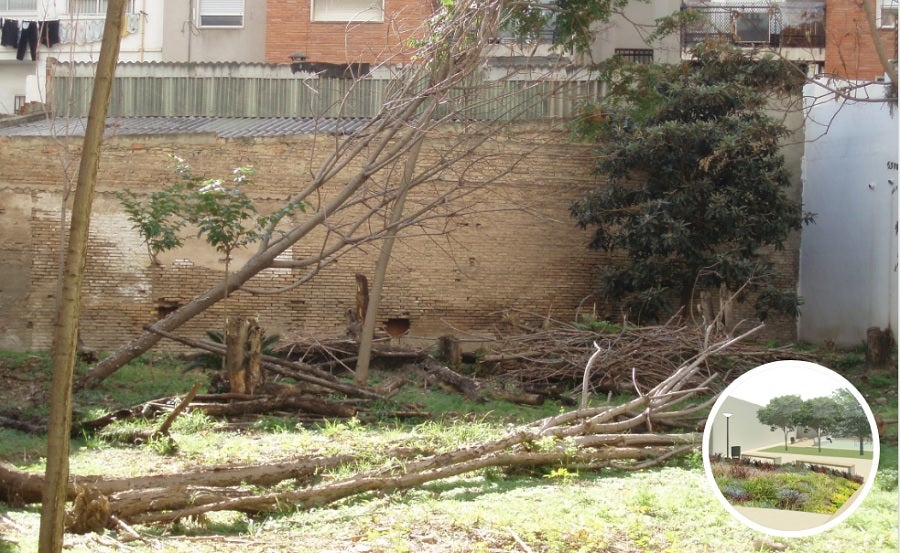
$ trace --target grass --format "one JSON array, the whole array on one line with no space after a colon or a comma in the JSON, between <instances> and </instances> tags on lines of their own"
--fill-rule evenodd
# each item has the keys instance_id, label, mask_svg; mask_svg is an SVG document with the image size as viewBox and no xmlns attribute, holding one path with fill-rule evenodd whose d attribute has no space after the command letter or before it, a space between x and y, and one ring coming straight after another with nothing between
<instances>
[{"instance_id":1,"label":"grass","mask_svg":"<svg viewBox=\"0 0 900 553\"><path fill-rule=\"evenodd\" d=\"M144 540L121 544L121 534L66 536L67 552L157 551L186 552L350 551L387 552L515 551L635 553L641 551L680 553L716 551L765 551L774 549L798 553L836 550L898 551L897 475L895 446L886 445L872 491L845 523L825 533L807 538L776 540L757 533L732 518L709 485L698 453L684 456L658 468L636 472L552 468L530 472L488 469L397 493L360 495L326 506L265 517L226 512L165 527L138 526ZM471 404L454 395L407 387L398 400L417 403L436 415L430 420L409 422L386 419L364 422L354 419L300 425L288 416L268 416L241 430L223 430L219 421L194 414L180 417L172 429L177 449L156 445L126 446L94 437L74 441L70 465L73 474L106 474L110 476L162 473L210 464L264 462L301 456L356 452L359 461L318 476L327 479L387 463L386 452L399 445L441 451L504 434L517 424L556 414L563 408L550 402L540 407L523 407L504 402ZM76 400L81 413L130 405L151 398L184 393L200 373L184 373L178 359L156 356L122 369L95 390L78 393ZM14 522L15 528L0 525L0 553L22 553L37 550L39 511L34 507L9 507L0 503L0 514ZM0 434L0 458L37 472L43 469L43 439L4 429ZM14 362L28 364L42 382L49 372L30 356L17 356ZM13 367L9 357L0 357L0 369ZM148 429L158 421L128 423ZM38 414L43 406L29 407Z\"/></svg>"},{"instance_id":2,"label":"grass","mask_svg":"<svg viewBox=\"0 0 900 553\"><path fill-rule=\"evenodd\" d=\"M871 460L873 457L873 451L864 451L863 455L859 454L858 450L827 448L823 447L820 452L817 447L807 447L787 446L786 450L784 446L775 446L760 451L775 453L781 453L798 454L814 456L824 456L844 458L866 459Z\"/></svg>"}]
</instances>

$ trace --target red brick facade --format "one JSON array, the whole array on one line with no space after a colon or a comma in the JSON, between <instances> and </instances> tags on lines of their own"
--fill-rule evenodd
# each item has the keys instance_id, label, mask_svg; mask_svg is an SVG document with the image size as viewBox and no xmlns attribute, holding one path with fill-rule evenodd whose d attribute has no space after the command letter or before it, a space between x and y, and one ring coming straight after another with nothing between
<instances>
[{"instance_id":1,"label":"red brick facade","mask_svg":"<svg viewBox=\"0 0 900 553\"><path fill-rule=\"evenodd\" d=\"M312 21L311 10L312 0L269 0L267 6L266 63L289 63L291 54L300 51L305 53L309 62L352 63L373 63L382 62L401 63L409 60L410 50L406 42L419 34L423 22L433 13L433 2L429 0L383 0L385 21L352 23Z\"/></svg>"},{"instance_id":2,"label":"red brick facade","mask_svg":"<svg viewBox=\"0 0 900 553\"><path fill-rule=\"evenodd\" d=\"M873 10L877 9L877 0L826 0L826 39L825 72L853 80L873 80L885 73L876 51L875 46L861 1L867 1L873 6ZM882 29L878 31L880 41L888 58L896 61L898 36L896 27L891 29Z\"/></svg>"}]
</instances>

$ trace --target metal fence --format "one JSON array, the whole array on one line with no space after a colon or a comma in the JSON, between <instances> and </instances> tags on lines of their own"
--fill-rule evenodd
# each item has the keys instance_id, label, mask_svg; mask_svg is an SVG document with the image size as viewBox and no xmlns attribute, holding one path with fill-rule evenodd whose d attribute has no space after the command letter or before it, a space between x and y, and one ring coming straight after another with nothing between
<instances>
[{"instance_id":1,"label":"metal fence","mask_svg":"<svg viewBox=\"0 0 900 553\"><path fill-rule=\"evenodd\" d=\"M109 108L109 116L318 117L370 117L378 113L394 92L397 82L389 79L304 78L293 75L288 66L256 64L197 64L127 63L117 67ZM576 80L471 80L460 85L443 103L438 114L471 120L565 118L573 116L582 103L598 99L601 87L595 78ZM60 116L83 116L87 114L93 82L94 64L51 64L51 107Z\"/></svg>"},{"instance_id":2,"label":"metal fence","mask_svg":"<svg viewBox=\"0 0 900 553\"><path fill-rule=\"evenodd\" d=\"M702 22L685 28L682 33L682 46L689 47L712 38L730 41L738 44L759 45L774 47L824 48L825 44L825 5L824 1L796 2L781 4L765 1L755 2L748 2L713 5L702 3L686 2L682 9L699 12L704 17Z\"/></svg>"}]
</instances>

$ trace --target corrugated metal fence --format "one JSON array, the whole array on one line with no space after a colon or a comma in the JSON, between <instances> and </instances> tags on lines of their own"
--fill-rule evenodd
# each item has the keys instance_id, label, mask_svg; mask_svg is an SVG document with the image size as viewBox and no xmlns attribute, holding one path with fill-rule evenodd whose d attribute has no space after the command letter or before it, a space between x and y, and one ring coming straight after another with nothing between
<instances>
[{"instance_id":1,"label":"corrugated metal fence","mask_svg":"<svg viewBox=\"0 0 900 553\"><path fill-rule=\"evenodd\" d=\"M379 111L397 83L388 79L365 78L358 80L331 78L310 78L292 74L288 65L240 64L125 63L117 67L109 110L109 116L313 117L371 117ZM600 84L595 79L586 78L578 80L500 80L467 83L442 106L442 115L456 112L463 119L486 120L521 118L571 117L582 103L599 98ZM59 116L86 116L88 109L96 64L73 64L49 63L52 109Z\"/></svg>"}]
</instances>

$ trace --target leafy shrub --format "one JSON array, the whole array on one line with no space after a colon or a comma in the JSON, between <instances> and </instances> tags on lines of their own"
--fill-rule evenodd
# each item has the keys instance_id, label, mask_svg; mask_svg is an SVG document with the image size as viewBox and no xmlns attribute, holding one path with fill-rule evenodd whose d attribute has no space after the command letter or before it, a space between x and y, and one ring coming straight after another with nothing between
<instances>
[{"instance_id":1,"label":"leafy shrub","mask_svg":"<svg viewBox=\"0 0 900 553\"><path fill-rule=\"evenodd\" d=\"M791 489L783 489L778 494L778 502L777 504L780 509L793 510L801 510L807 499L806 495L797 490Z\"/></svg>"},{"instance_id":2,"label":"leafy shrub","mask_svg":"<svg viewBox=\"0 0 900 553\"><path fill-rule=\"evenodd\" d=\"M751 500L752 499L752 495L740 486L735 485L725 486L722 490L723 495L732 503L739 503Z\"/></svg>"}]
</instances>

